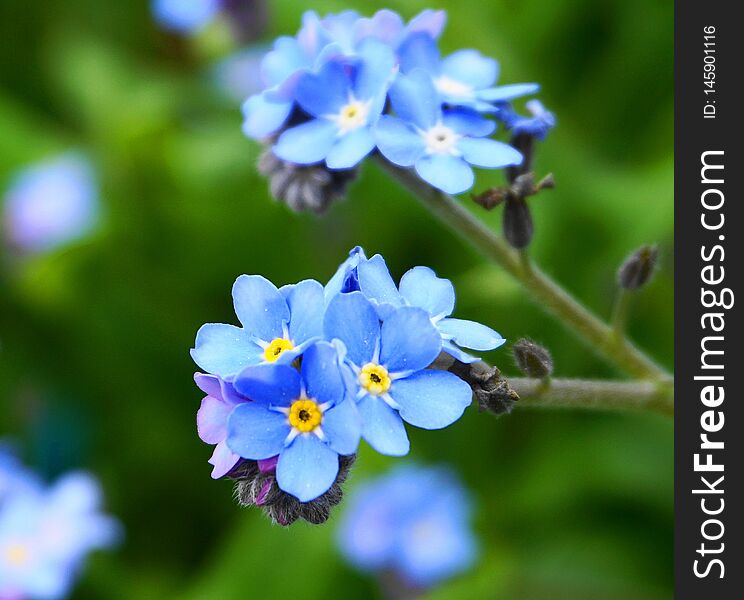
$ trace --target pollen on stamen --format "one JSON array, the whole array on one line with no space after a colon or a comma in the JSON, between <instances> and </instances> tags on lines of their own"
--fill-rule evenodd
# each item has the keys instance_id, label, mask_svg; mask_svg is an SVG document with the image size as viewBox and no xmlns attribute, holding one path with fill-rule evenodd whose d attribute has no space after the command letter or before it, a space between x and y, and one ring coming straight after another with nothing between
<instances>
[{"instance_id":1,"label":"pollen on stamen","mask_svg":"<svg viewBox=\"0 0 744 600\"><path fill-rule=\"evenodd\" d=\"M359 375L359 381L362 387L369 393L373 395L378 395L386 393L390 388L392 381L386 368L374 363L368 363L361 368Z\"/></svg>"},{"instance_id":2,"label":"pollen on stamen","mask_svg":"<svg viewBox=\"0 0 744 600\"><path fill-rule=\"evenodd\" d=\"M275 362L280 356L284 352L288 350L292 350L294 346L291 341L284 338L274 338L264 350L264 357L267 362Z\"/></svg>"}]
</instances>

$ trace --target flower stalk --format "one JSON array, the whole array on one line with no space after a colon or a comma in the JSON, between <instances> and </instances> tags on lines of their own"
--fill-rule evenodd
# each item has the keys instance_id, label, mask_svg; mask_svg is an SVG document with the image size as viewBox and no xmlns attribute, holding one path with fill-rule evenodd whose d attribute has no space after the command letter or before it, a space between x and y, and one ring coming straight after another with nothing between
<instances>
[{"instance_id":1,"label":"flower stalk","mask_svg":"<svg viewBox=\"0 0 744 600\"><path fill-rule=\"evenodd\" d=\"M557 317L581 338L596 352L622 371L632 376L659 383L670 384L673 377L657 364L624 336L616 336L612 327L598 318L532 262L524 260L523 254L513 249L473 215L453 197L430 186L418 178L412 171L399 168L384 160L378 161L390 175L408 189L434 214L444 223L483 254L501 266L521 284L540 305Z\"/></svg>"}]
</instances>

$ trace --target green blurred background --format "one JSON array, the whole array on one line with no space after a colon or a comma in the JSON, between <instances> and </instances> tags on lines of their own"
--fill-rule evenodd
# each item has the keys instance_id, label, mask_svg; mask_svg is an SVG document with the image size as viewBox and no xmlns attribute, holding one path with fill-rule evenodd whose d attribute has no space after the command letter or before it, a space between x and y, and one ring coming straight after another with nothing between
<instances>
[{"instance_id":1,"label":"green blurred background","mask_svg":"<svg viewBox=\"0 0 744 600\"><path fill-rule=\"evenodd\" d=\"M298 523L287 531L270 525L257 510L240 510L232 500L230 483L210 480L209 449L195 434L195 414L202 396L192 382L193 365L188 354L198 327L206 321L234 322L229 287L240 273L261 273L279 285L305 278L327 279L354 244L384 255L395 276L420 263L453 280L458 292L458 316L488 323L510 340L529 335L552 349L558 376L619 377L533 302L501 270L487 264L368 163L347 199L322 218L294 214L270 199L265 181L255 171L258 147L241 135L239 106L215 91L207 74L211 63L231 49L227 29L218 24L191 40L164 33L152 20L148 1L4 0L0 5L0 187L22 166L73 146L89 153L99 171L104 205L103 225L91 240L23 263L7 263L0 279L0 434L23 441L29 461L50 475L78 465L92 470L104 480L108 509L124 521L128 539L119 551L94 557L74 597L123 599L378 598L376 583L344 566L333 545L334 522L320 528ZM672 115L673 4L664 0L499 0L472 2L440 0L432 7L449 10L449 24L441 42L445 52L469 46L500 59L503 82L539 81L542 99L560 123L539 150L536 173L554 172L559 187L532 201L537 232L532 252L542 266L602 316L610 313L616 267L630 250L647 241L661 244L661 267L652 285L637 295L630 325L631 335L665 366L672 366ZM484 549L478 568L433 592L431 598L665 598L672 594L673 455L671 420L653 416L518 409L499 420L470 409L462 420L442 432L410 431L413 459L455 465L477 500L476 526ZM307 2L269 1L270 18L261 42L297 30L303 10L334 11L350 7L369 14L385 5L360 0ZM363 447L350 485L396 463ZM418 0L386 3L407 18L430 5ZM486 357L508 373L515 373L508 345ZM502 173L480 172L479 187L502 182ZM499 210L479 214L498 229Z\"/></svg>"}]
</instances>

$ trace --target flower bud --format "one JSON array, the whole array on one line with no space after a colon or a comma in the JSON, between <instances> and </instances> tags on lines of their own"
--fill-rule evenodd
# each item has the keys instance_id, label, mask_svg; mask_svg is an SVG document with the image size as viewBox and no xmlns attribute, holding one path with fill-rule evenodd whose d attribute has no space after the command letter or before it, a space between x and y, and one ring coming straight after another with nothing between
<instances>
[{"instance_id":1,"label":"flower bud","mask_svg":"<svg viewBox=\"0 0 744 600\"><path fill-rule=\"evenodd\" d=\"M653 274L656 265L658 254L658 248L654 245L645 245L640 248L630 255L626 259L620 267L617 275L618 285L622 288L628 290L634 290L643 286L649 281Z\"/></svg>"},{"instance_id":2,"label":"flower bud","mask_svg":"<svg viewBox=\"0 0 744 600\"><path fill-rule=\"evenodd\" d=\"M432 368L445 368L470 385L480 410L490 412L498 415L511 412L515 402L519 400L518 394L509 386L508 381L502 378L499 369L488 365L482 361L471 363L464 363L451 357L445 361L436 360Z\"/></svg>"},{"instance_id":3,"label":"flower bud","mask_svg":"<svg viewBox=\"0 0 744 600\"><path fill-rule=\"evenodd\" d=\"M519 249L523 249L527 247L531 241L534 233L534 228L530 210L526 201L522 198L513 198L506 201L504 208L503 219L503 231L505 237L512 247Z\"/></svg>"},{"instance_id":4,"label":"flower bud","mask_svg":"<svg viewBox=\"0 0 744 600\"><path fill-rule=\"evenodd\" d=\"M269 188L272 195L276 200L282 202L295 212L309 211L316 213L322 213L329 207L332 202L345 196L348 186L357 176L357 169L331 171L323 164L311 165L297 165L286 162L275 156L271 150L266 150L259 159L258 170L269 179Z\"/></svg>"},{"instance_id":5,"label":"flower bud","mask_svg":"<svg viewBox=\"0 0 744 600\"><path fill-rule=\"evenodd\" d=\"M520 371L527 376L542 379L548 377L552 374L554 365L552 357L549 351L545 348L527 339L520 339L513 345L512 349L515 360Z\"/></svg>"}]
</instances>

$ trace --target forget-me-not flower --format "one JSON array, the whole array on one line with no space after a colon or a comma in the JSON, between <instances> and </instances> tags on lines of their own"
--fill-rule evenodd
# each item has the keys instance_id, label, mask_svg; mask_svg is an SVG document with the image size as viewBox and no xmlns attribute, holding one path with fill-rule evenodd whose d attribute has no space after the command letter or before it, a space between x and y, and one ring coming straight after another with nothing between
<instances>
[{"instance_id":1,"label":"forget-me-not flower","mask_svg":"<svg viewBox=\"0 0 744 600\"><path fill-rule=\"evenodd\" d=\"M32 486L25 485L8 493L0 504L0 598L27 598L35 600L54 600L67 597L87 555L93 550L110 546L120 537L120 527L116 521L100 512L101 498L100 487L92 477L83 473L74 473L63 477L49 489L38 483Z\"/></svg>"},{"instance_id":2,"label":"forget-me-not flower","mask_svg":"<svg viewBox=\"0 0 744 600\"><path fill-rule=\"evenodd\" d=\"M309 502L324 494L335 482L339 468L339 455L349 455L356 452L360 437L359 415L353 401L347 398L337 348L327 342L317 342L304 352L300 372L288 365L260 365L245 368L235 379L235 389L254 401L241 404L234 409L229 417L227 444L232 451L244 458L252 460L265 460L278 456L276 467L276 481L281 490L293 495L302 502Z\"/></svg>"},{"instance_id":3,"label":"forget-me-not flower","mask_svg":"<svg viewBox=\"0 0 744 600\"><path fill-rule=\"evenodd\" d=\"M494 59L485 57L475 50L471 49L460 50L442 59L436 43L430 36L418 34L409 37L399 49L401 71L408 74L415 69L422 69L432 77L435 86L445 104L470 107L483 112L495 112L494 103L509 101L522 96L534 93L540 88L537 84L514 84L495 87L499 71L498 63Z\"/></svg>"},{"instance_id":4,"label":"forget-me-not flower","mask_svg":"<svg viewBox=\"0 0 744 600\"><path fill-rule=\"evenodd\" d=\"M356 63L350 66L334 60L327 62L317 74L306 73L297 83L296 100L302 109L311 116L311 120L286 130L279 138L273 150L279 158L297 164L313 164L323 160L330 169L344 169L354 167L375 148L373 129L384 107L389 82L394 74L395 61L392 50L381 42L371 39L362 43Z\"/></svg>"},{"instance_id":5,"label":"forget-me-not flower","mask_svg":"<svg viewBox=\"0 0 744 600\"><path fill-rule=\"evenodd\" d=\"M229 381L246 366L264 363L290 363L314 341L322 335L322 316L324 308L324 292L321 284L313 280L307 280L279 289L261 275L240 275L233 286L232 293L235 311L243 327L226 324L209 323L202 326L197 333L195 346L191 352L192 359L205 371Z\"/></svg>"},{"instance_id":6,"label":"forget-me-not flower","mask_svg":"<svg viewBox=\"0 0 744 600\"><path fill-rule=\"evenodd\" d=\"M544 140L551 128L555 127L556 121L554 114L546 109L538 99L529 100L524 106L529 112L531 116L523 116L516 113L508 107L502 110L499 117L511 131L513 136L522 134L531 136L539 140Z\"/></svg>"},{"instance_id":7,"label":"forget-me-not flower","mask_svg":"<svg viewBox=\"0 0 744 600\"><path fill-rule=\"evenodd\" d=\"M446 112L442 110L440 97L429 74L422 69L415 69L407 75L399 74L389 93L392 106L397 116L382 115L376 129L377 146L383 155L394 164L403 167L414 167L419 176L433 186L448 193L459 194L471 188L474 182L474 174L471 165L488 168L497 168L521 163L523 155L507 144L485 137L493 131L494 124L466 111Z\"/></svg>"},{"instance_id":8,"label":"forget-me-not flower","mask_svg":"<svg viewBox=\"0 0 744 600\"><path fill-rule=\"evenodd\" d=\"M350 495L348 508L342 519L338 533L338 543L344 557L359 569L368 572L394 572L408 585L414 587L429 587L464 571L473 565L477 556L477 544L470 521L471 506L468 494L452 472L447 469L404 465L396 468L387 474L362 485Z\"/></svg>"},{"instance_id":9,"label":"forget-me-not flower","mask_svg":"<svg viewBox=\"0 0 744 600\"><path fill-rule=\"evenodd\" d=\"M83 156L75 153L68 153L33 165L21 171L12 178L4 199L3 214L4 228L9 242L21 251L33 253L51 250L80 238L90 232L98 219L99 209L98 188L92 166Z\"/></svg>"},{"instance_id":10,"label":"forget-me-not flower","mask_svg":"<svg viewBox=\"0 0 744 600\"><path fill-rule=\"evenodd\" d=\"M197 31L205 27L212 22L217 14L221 9L221 0L152 0L152 7L153 14L157 22L165 28L183 33Z\"/></svg>"},{"instance_id":11,"label":"forget-me-not flower","mask_svg":"<svg viewBox=\"0 0 744 600\"><path fill-rule=\"evenodd\" d=\"M427 312L420 308L405 306L390 312L381 323L374 305L360 292L355 291L337 296L330 301L325 315L324 326L326 338L341 341L345 347L345 363L351 371L347 381L351 393L355 397L362 419L362 437L377 451L384 454L399 456L409 453L409 443L403 422L426 429L437 429L445 427L458 420L471 401L472 392L468 384L449 372L426 369L441 353L442 338L432 323Z\"/></svg>"}]
</instances>

